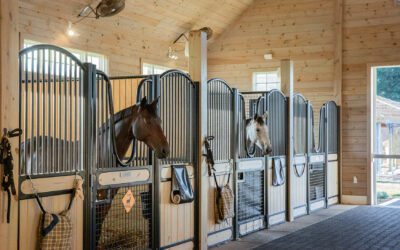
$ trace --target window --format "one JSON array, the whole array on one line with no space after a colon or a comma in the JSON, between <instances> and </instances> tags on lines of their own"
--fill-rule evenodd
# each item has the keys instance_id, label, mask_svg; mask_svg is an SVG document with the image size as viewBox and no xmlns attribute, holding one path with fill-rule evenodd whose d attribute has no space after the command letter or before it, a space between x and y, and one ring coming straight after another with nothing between
<instances>
[{"instance_id":1,"label":"window","mask_svg":"<svg viewBox=\"0 0 400 250\"><path fill-rule=\"evenodd\" d=\"M257 72L253 73L253 90L256 91L269 91L273 89L278 89L279 91L281 87L280 84L280 79L279 72L277 71L274 71L270 72Z\"/></svg>"},{"instance_id":2,"label":"window","mask_svg":"<svg viewBox=\"0 0 400 250\"><path fill-rule=\"evenodd\" d=\"M67 48L63 48L70 52L80 60L80 61L85 62L91 63L96 65L96 68L107 73L108 73L108 64L107 57L103 55L95 53L80 50ZM35 45L36 45L41 43L29 40L24 40L24 48L26 48ZM31 58L30 54L28 54L28 69L30 69L32 65ZM58 66L60 62L60 59L58 54L56 54L57 57L56 60ZM47 54L46 57L45 61L47 62L48 61ZM35 59L34 65L38 65ZM36 71L36 67L34 67L34 71ZM57 65L57 70L59 68Z\"/></svg>"},{"instance_id":3,"label":"window","mask_svg":"<svg viewBox=\"0 0 400 250\"><path fill-rule=\"evenodd\" d=\"M157 74L161 74L170 69L170 68L165 67L157 65L150 64L146 63L143 63L142 74L147 75Z\"/></svg>"}]
</instances>

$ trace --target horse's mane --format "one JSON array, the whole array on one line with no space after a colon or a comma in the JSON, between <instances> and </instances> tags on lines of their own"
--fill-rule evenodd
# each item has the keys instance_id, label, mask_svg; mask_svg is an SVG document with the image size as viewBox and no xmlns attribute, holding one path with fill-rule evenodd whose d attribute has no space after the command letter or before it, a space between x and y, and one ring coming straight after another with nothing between
<instances>
[{"instance_id":1,"label":"horse's mane","mask_svg":"<svg viewBox=\"0 0 400 250\"><path fill-rule=\"evenodd\" d=\"M131 106L122 110L121 110L115 114L114 115L114 124L115 124L132 115L133 110L135 105L134 105L132 106ZM100 130L99 132L100 134L105 132L105 130L109 129L109 125L111 121L110 117L109 119L106 120L99 129Z\"/></svg>"},{"instance_id":2,"label":"horse's mane","mask_svg":"<svg viewBox=\"0 0 400 250\"><path fill-rule=\"evenodd\" d=\"M132 115L133 110L134 106L135 105L131 106L120 111L115 114L114 115L114 122L116 123Z\"/></svg>"}]
</instances>

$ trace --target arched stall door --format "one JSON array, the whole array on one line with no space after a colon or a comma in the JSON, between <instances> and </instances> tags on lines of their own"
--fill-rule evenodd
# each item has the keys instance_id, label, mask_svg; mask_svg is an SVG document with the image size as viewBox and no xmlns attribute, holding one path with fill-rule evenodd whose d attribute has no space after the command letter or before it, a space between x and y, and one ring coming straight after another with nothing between
<instances>
[{"instance_id":1,"label":"arched stall door","mask_svg":"<svg viewBox=\"0 0 400 250\"><path fill-rule=\"evenodd\" d=\"M308 102L300 93L293 96L293 121L294 135L293 139L294 145L294 149L293 164L290 171L291 176L290 180L291 182L290 195L291 199L294 217L295 218L308 214L307 184L307 177L308 173L307 168L307 140L308 136L307 121Z\"/></svg>"}]
</instances>

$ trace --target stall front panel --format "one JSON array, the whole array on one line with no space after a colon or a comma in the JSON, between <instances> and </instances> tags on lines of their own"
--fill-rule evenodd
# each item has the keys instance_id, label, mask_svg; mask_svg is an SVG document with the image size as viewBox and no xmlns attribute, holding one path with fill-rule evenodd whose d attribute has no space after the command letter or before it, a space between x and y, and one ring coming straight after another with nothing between
<instances>
[{"instance_id":1,"label":"stall front panel","mask_svg":"<svg viewBox=\"0 0 400 250\"><path fill-rule=\"evenodd\" d=\"M264 228L266 227L266 199L265 186L266 180L265 163L265 159L262 155L260 150L254 145L246 148L246 120L252 118L256 113L259 105L262 106L261 102L256 101L263 93L243 94L238 95L238 117L237 121L238 125L238 134L237 157L235 164L235 177L236 183L235 187L236 193L236 215L235 219L236 227L236 238Z\"/></svg>"},{"instance_id":2,"label":"stall front panel","mask_svg":"<svg viewBox=\"0 0 400 250\"><path fill-rule=\"evenodd\" d=\"M230 88L227 82L221 79L210 79L207 84L207 119L208 125L207 130L208 136L212 136L209 141L215 164L214 167L215 170L210 170L208 200L208 220L209 222L208 247L233 239L233 218L221 221L217 218L219 213L216 200L217 192L217 185L221 187L227 184L232 188L234 176L233 175L233 162L235 140L234 135L235 128L234 123L234 117L235 109L234 96L237 92ZM214 174L218 183L215 182Z\"/></svg>"},{"instance_id":3,"label":"stall front panel","mask_svg":"<svg viewBox=\"0 0 400 250\"><path fill-rule=\"evenodd\" d=\"M308 214L307 181L308 172L307 169L307 109L308 105L306 100L301 94L295 94L293 100L293 110L294 120L293 124L294 130L294 136L293 140L294 144L294 149L293 164L289 172L291 173L290 184L291 186L289 196L290 194L292 204L291 205L293 210L294 218L295 218Z\"/></svg>"}]
</instances>

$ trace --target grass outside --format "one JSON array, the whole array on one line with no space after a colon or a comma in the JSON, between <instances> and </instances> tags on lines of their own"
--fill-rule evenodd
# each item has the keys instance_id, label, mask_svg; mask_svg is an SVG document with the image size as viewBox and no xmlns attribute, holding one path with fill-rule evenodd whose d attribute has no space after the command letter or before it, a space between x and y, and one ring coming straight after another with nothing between
<instances>
[{"instance_id":1,"label":"grass outside","mask_svg":"<svg viewBox=\"0 0 400 250\"><path fill-rule=\"evenodd\" d=\"M394 198L399 198L400 196L400 182L399 182L378 181L377 182L377 198L378 204L382 203Z\"/></svg>"}]
</instances>

